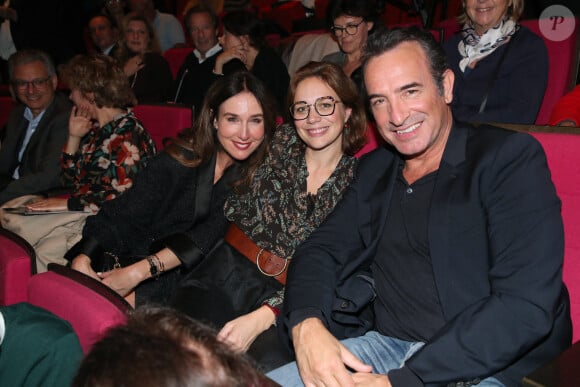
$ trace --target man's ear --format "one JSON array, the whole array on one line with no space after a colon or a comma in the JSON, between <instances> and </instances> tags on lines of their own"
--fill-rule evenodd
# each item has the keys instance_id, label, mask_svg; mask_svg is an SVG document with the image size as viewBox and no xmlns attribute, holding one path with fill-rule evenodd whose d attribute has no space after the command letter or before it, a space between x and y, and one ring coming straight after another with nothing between
<instances>
[{"instance_id":1,"label":"man's ear","mask_svg":"<svg viewBox=\"0 0 580 387\"><path fill-rule=\"evenodd\" d=\"M442 84L443 88L443 95L446 103L449 104L452 102L453 98L453 89L455 77L455 75L451 69L447 69L443 74Z\"/></svg>"},{"instance_id":2,"label":"man's ear","mask_svg":"<svg viewBox=\"0 0 580 387\"><path fill-rule=\"evenodd\" d=\"M53 87L53 90L56 90L58 86L58 79L56 75L53 75L51 78L51 83Z\"/></svg>"}]
</instances>

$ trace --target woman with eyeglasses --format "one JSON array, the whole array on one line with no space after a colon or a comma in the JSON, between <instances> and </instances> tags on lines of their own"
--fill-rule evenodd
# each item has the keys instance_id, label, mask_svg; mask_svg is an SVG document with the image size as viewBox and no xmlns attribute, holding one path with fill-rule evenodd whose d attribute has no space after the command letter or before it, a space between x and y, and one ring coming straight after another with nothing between
<instances>
[{"instance_id":1,"label":"woman with eyeglasses","mask_svg":"<svg viewBox=\"0 0 580 387\"><path fill-rule=\"evenodd\" d=\"M328 5L326 17L328 26L336 38L341 51L325 56L322 61L339 64L347 76L351 77L359 88L363 84L361 64L362 55L368 36L373 30L375 25L376 7L374 0L332 0Z\"/></svg>"},{"instance_id":2,"label":"woman with eyeglasses","mask_svg":"<svg viewBox=\"0 0 580 387\"><path fill-rule=\"evenodd\" d=\"M206 258L181 284L173 301L173 305L196 319L208 321L221 328L218 338L240 352L248 351L266 372L291 359L278 343L274 324L283 302L283 294L286 271L296 247L310 235L334 208L352 179L356 162L353 155L365 142L366 116L355 85L336 64L311 62L296 72L290 84L289 99L292 103L289 110L295 125L283 125L277 129L266 160L257 170L251 185L239 190L226 201L225 213L231 224L224 240L220 242Z\"/></svg>"}]
</instances>

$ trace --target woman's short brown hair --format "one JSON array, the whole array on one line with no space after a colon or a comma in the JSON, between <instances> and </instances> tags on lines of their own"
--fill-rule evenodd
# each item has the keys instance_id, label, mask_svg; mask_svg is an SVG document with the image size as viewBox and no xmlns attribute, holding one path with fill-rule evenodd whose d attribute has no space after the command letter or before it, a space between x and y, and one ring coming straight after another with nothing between
<instances>
[{"instance_id":1,"label":"woman's short brown hair","mask_svg":"<svg viewBox=\"0 0 580 387\"><path fill-rule=\"evenodd\" d=\"M77 89L82 93L85 98L93 100L98 108L106 107L123 108L136 105L136 99L134 94L123 71L111 57L99 54L94 56L78 55L72 58L64 67L61 73L63 80L70 89ZM88 95L90 93L94 94L90 99Z\"/></svg>"},{"instance_id":2,"label":"woman's short brown hair","mask_svg":"<svg viewBox=\"0 0 580 387\"><path fill-rule=\"evenodd\" d=\"M366 138L367 120L363 102L361 100L360 94L355 84L343 71L338 65L332 63L320 62L310 62L299 69L292 78L288 96L288 106L293 104L297 86L304 80L308 78L317 78L323 81L336 92L343 105L351 109L351 114L345 125L343 132L342 150L346 154L353 155L366 143Z\"/></svg>"}]
</instances>

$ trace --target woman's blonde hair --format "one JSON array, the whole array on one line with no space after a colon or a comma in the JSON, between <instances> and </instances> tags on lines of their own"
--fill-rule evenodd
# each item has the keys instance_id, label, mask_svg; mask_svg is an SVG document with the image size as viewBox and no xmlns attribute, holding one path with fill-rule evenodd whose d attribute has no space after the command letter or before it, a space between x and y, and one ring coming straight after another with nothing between
<instances>
[{"instance_id":1,"label":"woman's blonde hair","mask_svg":"<svg viewBox=\"0 0 580 387\"><path fill-rule=\"evenodd\" d=\"M507 17L515 22L519 20L523 12L524 8L524 0L507 0L512 2L507 8L506 13ZM466 12L466 0L462 0L462 11L460 15L459 15L457 19L460 24L463 25L471 21L469 17Z\"/></svg>"}]
</instances>

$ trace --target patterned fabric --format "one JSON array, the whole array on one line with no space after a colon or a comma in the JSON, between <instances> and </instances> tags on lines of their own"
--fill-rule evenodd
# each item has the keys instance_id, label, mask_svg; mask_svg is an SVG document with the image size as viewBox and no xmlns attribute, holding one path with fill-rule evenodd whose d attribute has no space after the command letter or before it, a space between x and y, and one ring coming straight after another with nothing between
<instances>
[{"instance_id":1,"label":"patterned fabric","mask_svg":"<svg viewBox=\"0 0 580 387\"><path fill-rule=\"evenodd\" d=\"M140 122L133 114L129 112L113 120L101 128L93 128L83 138L77 152L73 156L63 152L61 158L62 171L61 176L64 185L73 186L74 192L69 201L69 209L78 209L78 204L81 208L88 206L93 210L97 210L104 201L113 199L132 186L135 175L144 166L144 162L157 152L154 143Z\"/></svg>"},{"instance_id":2,"label":"patterned fabric","mask_svg":"<svg viewBox=\"0 0 580 387\"><path fill-rule=\"evenodd\" d=\"M290 125L284 125L278 128L270 147L270 152L264 163L257 170L249 192L231 195L225 205L225 213L227 218L232 221L259 246L283 258L291 258L297 246L309 236L322 222L333 209L352 180L356 163L355 158L344 155L331 175L318 190L316 196L307 193L307 181L308 173L304 156L306 146L299 138L294 127ZM282 292L265 302L273 307L282 304Z\"/></svg>"},{"instance_id":3,"label":"patterned fabric","mask_svg":"<svg viewBox=\"0 0 580 387\"><path fill-rule=\"evenodd\" d=\"M516 33L519 28L512 19L504 19L496 26L491 28L480 36L476 33L474 28L469 23L464 26L462 33L463 38L459 43L458 48L459 52L463 58L458 65L463 73L469 64L481 60L495 51L495 49L508 42L510 37Z\"/></svg>"}]
</instances>

